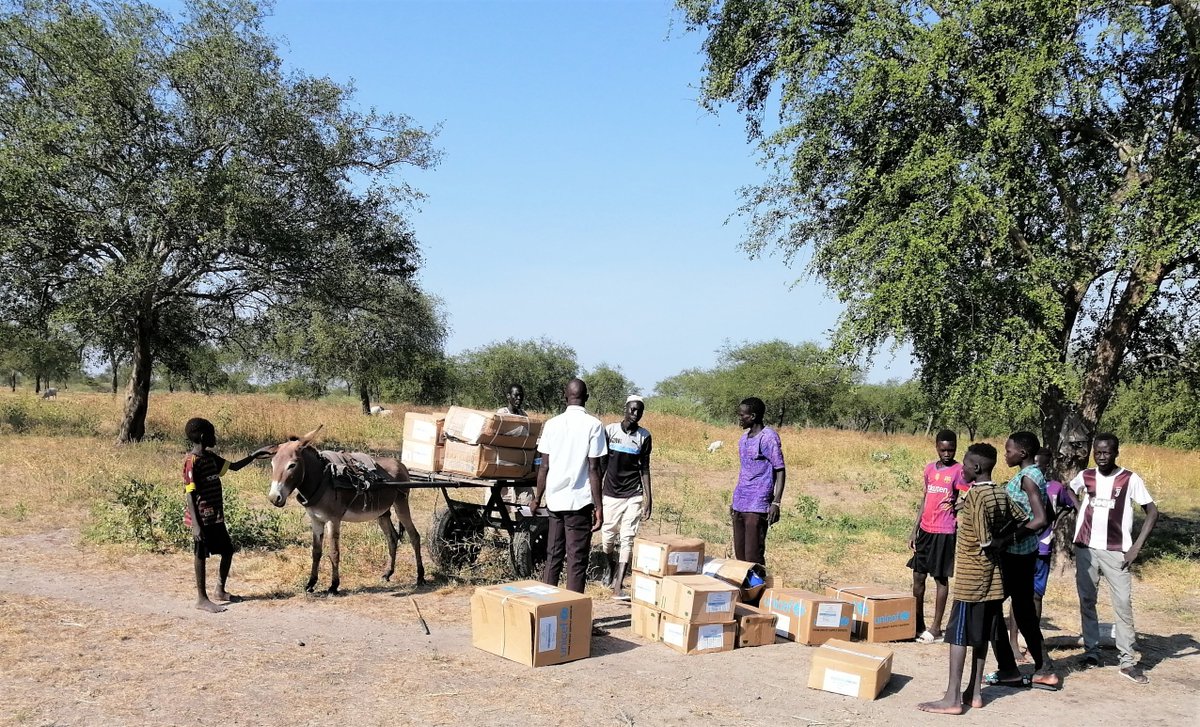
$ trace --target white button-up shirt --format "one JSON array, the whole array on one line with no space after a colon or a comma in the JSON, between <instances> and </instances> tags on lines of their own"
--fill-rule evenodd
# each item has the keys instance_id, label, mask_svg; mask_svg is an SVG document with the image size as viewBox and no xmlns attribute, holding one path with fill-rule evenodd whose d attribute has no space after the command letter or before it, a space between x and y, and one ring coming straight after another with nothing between
<instances>
[{"instance_id":1,"label":"white button-up shirt","mask_svg":"<svg viewBox=\"0 0 1200 727\"><path fill-rule=\"evenodd\" d=\"M601 422L580 406L568 406L563 414L553 417L545 423L537 447L538 451L549 456L549 461L544 496L547 509L557 512L577 511L593 503L588 474L588 459L602 457L608 453L606 436Z\"/></svg>"}]
</instances>

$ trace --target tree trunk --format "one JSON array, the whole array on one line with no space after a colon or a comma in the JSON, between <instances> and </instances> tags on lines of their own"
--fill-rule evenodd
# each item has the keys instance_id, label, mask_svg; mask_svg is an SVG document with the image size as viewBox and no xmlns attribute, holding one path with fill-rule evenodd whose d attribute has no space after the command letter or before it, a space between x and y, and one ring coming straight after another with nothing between
<instances>
[{"instance_id":1,"label":"tree trunk","mask_svg":"<svg viewBox=\"0 0 1200 727\"><path fill-rule=\"evenodd\" d=\"M117 361L113 357L112 362L111 393L115 396L117 394L119 389L118 368Z\"/></svg>"},{"instance_id":2,"label":"tree trunk","mask_svg":"<svg viewBox=\"0 0 1200 727\"><path fill-rule=\"evenodd\" d=\"M370 395L369 389L366 383L359 383L359 396L362 406L363 414L368 416L371 414Z\"/></svg>"},{"instance_id":3,"label":"tree trunk","mask_svg":"<svg viewBox=\"0 0 1200 727\"><path fill-rule=\"evenodd\" d=\"M148 408L148 400L151 386L152 354L150 347L149 325L139 319L131 360L131 371L126 393L126 399L122 419L117 438L118 443L125 443L139 441L145 436L145 420Z\"/></svg>"},{"instance_id":4,"label":"tree trunk","mask_svg":"<svg viewBox=\"0 0 1200 727\"><path fill-rule=\"evenodd\" d=\"M17 385L17 372L14 371L10 373L10 387L11 391L15 393Z\"/></svg>"},{"instance_id":5,"label":"tree trunk","mask_svg":"<svg viewBox=\"0 0 1200 727\"><path fill-rule=\"evenodd\" d=\"M35 394L40 394L42 388L41 383L41 377L40 373L35 375Z\"/></svg>"},{"instance_id":6,"label":"tree trunk","mask_svg":"<svg viewBox=\"0 0 1200 727\"><path fill-rule=\"evenodd\" d=\"M928 437L930 436L935 416L935 412L931 411L928 416L925 428L925 436Z\"/></svg>"}]
</instances>

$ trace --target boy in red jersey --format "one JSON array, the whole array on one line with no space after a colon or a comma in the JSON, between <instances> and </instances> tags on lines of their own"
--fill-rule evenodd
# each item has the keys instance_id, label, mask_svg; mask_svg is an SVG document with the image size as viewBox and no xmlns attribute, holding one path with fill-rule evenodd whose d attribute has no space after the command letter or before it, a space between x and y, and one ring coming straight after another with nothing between
<instances>
[{"instance_id":1,"label":"boy in red jersey","mask_svg":"<svg viewBox=\"0 0 1200 727\"><path fill-rule=\"evenodd\" d=\"M913 572L913 594L916 600L916 625L918 643L930 643L941 639L943 618L949 591L949 578L953 575L956 531L955 504L959 491L967 489L961 475L962 466L955 461L957 445L955 432L943 429L935 436L935 449L939 459L926 465L924 473L924 494L909 542L913 554L907 565ZM924 616L924 604L927 576L932 576L936 584L935 609L932 628L927 628Z\"/></svg>"}]
</instances>

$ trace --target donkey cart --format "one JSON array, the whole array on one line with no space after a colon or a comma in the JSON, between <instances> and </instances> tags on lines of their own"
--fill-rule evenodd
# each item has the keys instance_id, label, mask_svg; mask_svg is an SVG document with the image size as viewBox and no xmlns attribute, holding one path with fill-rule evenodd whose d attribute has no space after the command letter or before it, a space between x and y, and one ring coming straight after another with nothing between
<instances>
[{"instance_id":1,"label":"donkey cart","mask_svg":"<svg viewBox=\"0 0 1200 727\"><path fill-rule=\"evenodd\" d=\"M429 553L443 573L455 573L475 563L489 532L503 531L508 535L510 563L517 578L525 579L534 576L536 566L546 559L547 519L544 515L522 516L518 503L506 501L503 494L510 488L534 486L533 480L495 479L477 479L444 473L433 473L409 468L409 481L403 484L411 488L438 488L441 492L446 507L436 507L428 536ZM490 491L486 503L481 504L452 498L448 492L465 488L475 489L486 488Z\"/></svg>"}]
</instances>

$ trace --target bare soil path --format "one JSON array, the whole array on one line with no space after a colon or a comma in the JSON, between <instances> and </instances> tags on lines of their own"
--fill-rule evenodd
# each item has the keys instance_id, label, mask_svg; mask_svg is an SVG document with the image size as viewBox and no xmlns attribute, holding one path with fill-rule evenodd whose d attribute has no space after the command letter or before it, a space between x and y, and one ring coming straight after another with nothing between
<instances>
[{"instance_id":1,"label":"bare soil path","mask_svg":"<svg viewBox=\"0 0 1200 727\"><path fill-rule=\"evenodd\" d=\"M946 685L945 645L895 644L895 676L880 699L870 703L805 688L813 649L789 643L690 658L636 638L628 630L628 607L597 598L597 617L612 633L592 640L592 658L556 667L529 669L471 648L468 613L469 588L447 588L415 594L433 634L419 628L406 586L371 587L334 598L275 592L254 593L222 614L204 614L190 607L190 559L184 556L107 556L80 546L74 530L59 530L0 539L0 723L30 725L395 725L627 725L1040 724L1195 724L1200 698L1200 652L1195 637L1163 623L1139 622L1144 660L1153 681L1141 688L1121 678L1114 667L1068 674L1062 693L986 688L987 706L956 719L915 712L916 703L938 697ZM1074 654L1075 620L1065 614L1049 614L1069 630L1047 632L1064 664Z\"/></svg>"}]
</instances>

